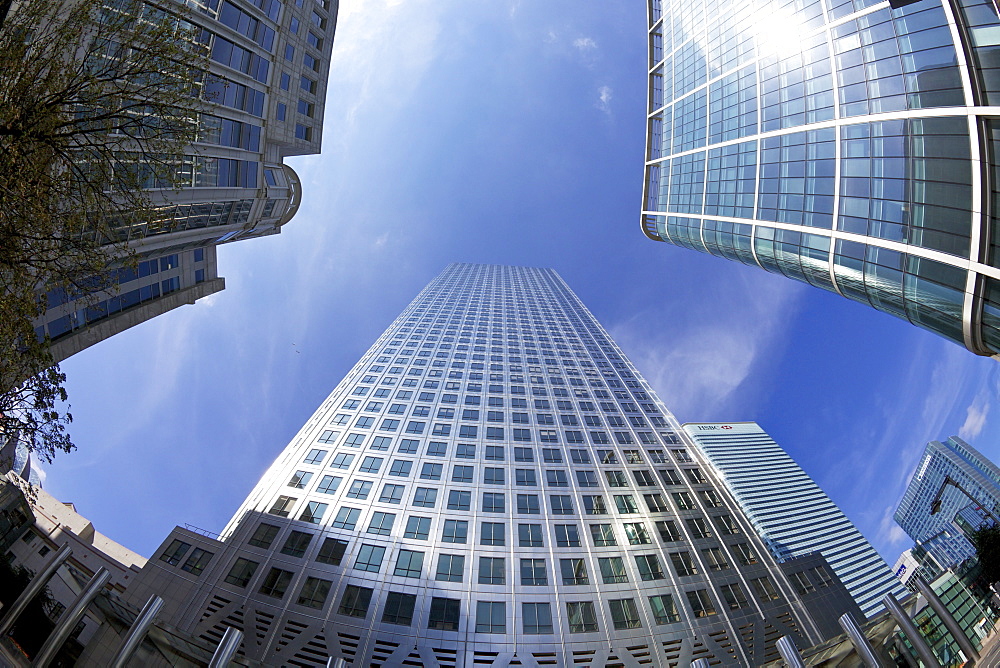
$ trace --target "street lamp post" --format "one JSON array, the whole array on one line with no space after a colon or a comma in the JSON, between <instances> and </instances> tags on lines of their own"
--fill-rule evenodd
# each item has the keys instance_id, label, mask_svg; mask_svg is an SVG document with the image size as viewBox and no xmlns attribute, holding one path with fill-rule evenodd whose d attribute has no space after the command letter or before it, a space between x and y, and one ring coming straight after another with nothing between
<instances>
[{"instance_id":1,"label":"street lamp post","mask_svg":"<svg viewBox=\"0 0 1000 668\"><path fill-rule=\"evenodd\" d=\"M1000 525L1000 521L993 513L989 511L983 503L974 497L949 475L945 475L944 481L942 483L931 503L930 510L930 515L935 515L940 511L942 504L942 496L945 489L949 484L955 487L971 500L982 508L983 512L991 518L995 524Z\"/></svg>"}]
</instances>

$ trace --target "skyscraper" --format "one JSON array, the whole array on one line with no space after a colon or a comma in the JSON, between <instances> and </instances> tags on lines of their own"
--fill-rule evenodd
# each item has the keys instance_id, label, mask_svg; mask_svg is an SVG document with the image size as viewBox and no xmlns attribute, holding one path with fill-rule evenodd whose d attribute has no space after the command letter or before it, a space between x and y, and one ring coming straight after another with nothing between
<instances>
[{"instance_id":1,"label":"skyscraper","mask_svg":"<svg viewBox=\"0 0 1000 668\"><path fill-rule=\"evenodd\" d=\"M881 600L889 592L901 598L906 592L886 563L852 523L822 490L769 435L754 422L738 423L704 423L686 424L682 427L728 488L758 534L779 562L814 552L822 554L868 617L882 609Z\"/></svg>"},{"instance_id":2,"label":"skyscraper","mask_svg":"<svg viewBox=\"0 0 1000 668\"><path fill-rule=\"evenodd\" d=\"M981 0L876 3L871 0L769 0L753 4L713 0L652 0L649 4L649 96L642 229L648 237L777 272L875 307L942 335L983 356L1000 352L1000 258L995 224L1000 124L987 109L1000 99L995 33L1000 26L995 6Z\"/></svg>"},{"instance_id":3,"label":"skyscraper","mask_svg":"<svg viewBox=\"0 0 1000 668\"><path fill-rule=\"evenodd\" d=\"M642 376L562 279L550 269L453 264L431 282L386 330L286 446L218 538L177 527L154 554L126 594L138 606L152 593L167 598L163 621L214 645L230 625L245 632L242 649L248 660L304 666L326 665L327 657L344 657L363 665L681 665L701 656L728 665L758 665L777 658L773 642L786 634L803 648L838 631L835 616L856 607L819 556L778 565ZM100 648L116 646L105 638L88 650L87 659L100 666Z\"/></svg>"},{"instance_id":4,"label":"skyscraper","mask_svg":"<svg viewBox=\"0 0 1000 668\"><path fill-rule=\"evenodd\" d=\"M957 516L966 527L976 528L991 515L1000 515L1000 468L959 437L953 436L943 442L933 441L929 442L894 515L894 519L917 544L931 554L942 568L953 567L976 553L962 529L952 525ZM940 498L941 503L937 513L931 514L934 498ZM947 475L955 484L944 484Z\"/></svg>"},{"instance_id":5,"label":"skyscraper","mask_svg":"<svg viewBox=\"0 0 1000 668\"><path fill-rule=\"evenodd\" d=\"M178 187L152 181L146 185L156 213L152 219L123 218L116 230L118 241L127 243L137 253L138 270L121 269L116 276L119 290L91 296L87 304L56 290L48 295L49 309L35 324L37 334L50 336L56 362L109 336L162 313L224 289L224 280L218 276L215 246L239 240L275 234L295 215L301 201L302 187L296 172L282 161L286 157L320 152L326 86L339 0L211 0L195 3L178 0L158 0L150 5L196 7L184 15L201 31L198 39L209 51L209 69L197 84L202 94L198 138L177 168L186 178Z\"/></svg>"}]
</instances>

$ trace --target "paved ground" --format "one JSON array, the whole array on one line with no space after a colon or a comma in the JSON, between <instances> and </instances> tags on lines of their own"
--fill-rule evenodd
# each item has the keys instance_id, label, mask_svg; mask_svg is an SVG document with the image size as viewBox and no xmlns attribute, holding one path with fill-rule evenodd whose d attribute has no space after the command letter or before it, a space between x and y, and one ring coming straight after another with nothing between
<instances>
[{"instance_id":1,"label":"paved ground","mask_svg":"<svg viewBox=\"0 0 1000 668\"><path fill-rule=\"evenodd\" d=\"M979 660L976 665L983 668L996 668L1000 667L1000 632L996 631L985 640L980 660Z\"/></svg>"}]
</instances>

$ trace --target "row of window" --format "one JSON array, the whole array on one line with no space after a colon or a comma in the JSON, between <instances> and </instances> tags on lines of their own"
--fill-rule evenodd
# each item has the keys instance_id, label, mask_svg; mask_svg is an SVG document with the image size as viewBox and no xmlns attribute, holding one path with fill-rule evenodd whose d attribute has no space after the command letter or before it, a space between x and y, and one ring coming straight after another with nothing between
<instances>
[{"instance_id":1,"label":"row of window","mask_svg":"<svg viewBox=\"0 0 1000 668\"><path fill-rule=\"evenodd\" d=\"M507 513L507 494L502 492L483 492L478 510L482 513ZM472 490L453 489L448 491L446 510L472 512ZM407 490L405 484L383 483L378 498L371 498L381 503L400 505ZM551 515L576 515L573 495L551 494L549 498L549 510ZM541 514L539 494L515 494L516 505L510 509L519 514ZM307 501L298 520L320 525L329 505L320 501ZM584 515L601 515L610 514L604 495L581 495ZM432 508L437 504L438 488L416 487L410 506ZM641 512L633 494L612 494L614 507L620 515L637 514ZM359 501L368 500L374 484L368 480L358 479L352 482L345 496ZM272 516L289 517L297 501L296 497L280 495L268 511ZM679 511L697 510L697 506L691 493L687 490L670 493L674 504ZM663 494L646 494L643 498L650 512L657 513L672 512ZM323 493L334 493L340 485L340 479L325 475L316 491ZM699 493L705 505L711 508L724 507L715 490L703 490ZM738 526L729 514L714 516L714 521L725 525L730 533L739 532ZM332 523L335 528L344 528L342 518L360 510L343 506L338 511Z\"/></svg>"},{"instance_id":2,"label":"row of window","mask_svg":"<svg viewBox=\"0 0 1000 668\"><path fill-rule=\"evenodd\" d=\"M427 620L427 629L460 631L461 613L461 600L442 597L431 597ZM417 594L388 591L380 620L384 623L411 627L415 615ZM507 633L507 601L477 601L475 627L476 633ZM554 633L550 602L521 602L522 633L530 635ZM338 615L367 619L375 589L347 584L337 607ZM594 601L566 602L566 620L570 634L598 631ZM332 581L309 576L304 579L295 602L299 605L317 609L324 608L333 585ZM615 629L629 629L642 627L642 621L634 598L608 600L611 623ZM661 594L647 597L654 624L659 625L681 622L681 618L671 594ZM283 599L294 577L294 572L272 567L264 578L258 590L261 595ZM717 614L716 604L706 588L684 591L692 617L701 618ZM741 582L719 585L719 594L727 609L736 610L750 607L750 602ZM226 579L228 583L242 587L248 584L259 564L242 558L237 560ZM750 581L754 596L764 604L781 599L772 580L765 575ZM454 558L438 567L445 575L460 574L464 566L461 555L441 555ZM400 565L404 572L410 572L415 563L412 556L406 556ZM522 571L532 575L536 572L533 564L522 564ZM488 564L484 567L488 574L493 566Z\"/></svg>"}]
</instances>

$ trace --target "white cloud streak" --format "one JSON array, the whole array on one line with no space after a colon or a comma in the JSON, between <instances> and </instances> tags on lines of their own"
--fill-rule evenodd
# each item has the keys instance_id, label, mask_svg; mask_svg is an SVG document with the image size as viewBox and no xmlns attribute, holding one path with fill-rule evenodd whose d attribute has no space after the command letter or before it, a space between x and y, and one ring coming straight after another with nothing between
<instances>
[{"instance_id":1,"label":"white cloud streak","mask_svg":"<svg viewBox=\"0 0 1000 668\"><path fill-rule=\"evenodd\" d=\"M675 318L657 305L612 328L612 334L657 391L668 407L683 421L694 421L729 411L736 416L745 415L747 408L734 400L737 395L747 397L754 393L737 391L750 377L755 365L784 340L784 324L807 286L762 274L751 276L744 284L735 283L716 308Z\"/></svg>"}]
</instances>

